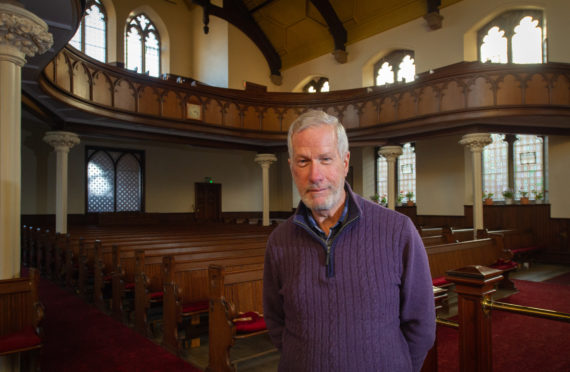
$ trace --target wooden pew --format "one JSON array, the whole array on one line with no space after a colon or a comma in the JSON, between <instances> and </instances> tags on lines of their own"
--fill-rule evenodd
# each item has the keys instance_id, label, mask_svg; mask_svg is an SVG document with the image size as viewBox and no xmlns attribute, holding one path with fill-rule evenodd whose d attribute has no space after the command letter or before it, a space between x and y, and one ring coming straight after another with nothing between
<instances>
[{"instance_id":1,"label":"wooden pew","mask_svg":"<svg viewBox=\"0 0 570 372\"><path fill-rule=\"evenodd\" d=\"M42 347L42 341L39 326L44 314L43 307L39 301L38 290L39 274L36 269L30 268L28 277L14 279L0 280L0 357L9 356L24 353L21 367L22 371L39 370L38 352Z\"/></svg>"},{"instance_id":2,"label":"wooden pew","mask_svg":"<svg viewBox=\"0 0 570 372\"><path fill-rule=\"evenodd\" d=\"M242 314L252 312L263 314L262 298L263 272L263 267L248 267L236 268L211 265L208 270L209 280L209 294L210 298L209 309L209 363L205 372L232 372L236 370L233 364L237 361L230 361L230 349L237 340L266 333L265 323L262 318L253 324L249 333L238 333L235 320ZM276 351L275 347L273 349L257 353L251 357L256 357Z\"/></svg>"},{"instance_id":3,"label":"wooden pew","mask_svg":"<svg viewBox=\"0 0 570 372\"><path fill-rule=\"evenodd\" d=\"M177 264L168 266L170 272L166 274L162 256L154 255L147 256L144 251L136 251L134 304L135 318L135 330L147 335L150 333L151 307L154 307L154 321L162 315L162 311L157 315L157 306L162 306L164 284L170 281L171 274L175 276L178 287L183 289L184 303L207 301L206 271L209 264L214 263L222 265L238 265L263 262L265 250L265 244L261 246L253 246L254 250L234 250L229 247L221 247L215 252L213 251L206 255L187 254L169 255ZM195 270L191 275L178 281L176 276L179 271L189 271ZM122 299L118 299L119 303L115 306L116 300L114 296L114 310L122 305ZM121 316L120 309L118 313L114 312L116 317ZM202 278L196 281L194 280L201 274ZM119 287L114 284L113 288L115 296L115 288ZM196 272L203 269L203 273Z\"/></svg>"},{"instance_id":4,"label":"wooden pew","mask_svg":"<svg viewBox=\"0 0 570 372\"><path fill-rule=\"evenodd\" d=\"M480 265L492 267L503 270L504 280L499 284L504 288L514 288L514 285L507 276L511 271L516 270L516 265L510 261L511 254L509 250L504 247L503 240L501 235L489 234L489 237L480 239L426 247L433 283L433 285L440 287L447 287L451 285L444 279L442 282L440 279L445 277L447 271L460 267L464 267L470 265Z\"/></svg>"}]
</instances>

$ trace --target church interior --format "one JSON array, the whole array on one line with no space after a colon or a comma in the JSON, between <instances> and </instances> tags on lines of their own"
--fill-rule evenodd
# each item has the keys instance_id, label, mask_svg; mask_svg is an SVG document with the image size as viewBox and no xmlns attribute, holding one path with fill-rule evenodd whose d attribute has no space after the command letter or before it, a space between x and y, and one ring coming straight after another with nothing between
<instances>
[{"instance_id":1,"label":"church interior","mask_svg":"<svg viewBox=\"0 0 570 372\"><path fill-rule=\"evenodd\" d=\"M58 318L38 305L49 285L103 313L167 353L165 357L179 356L188 370L229 371L239 365L242 371L276 371L278 357L254 338L236 337L227 300L238 312L263 311L256 295L262 286L263 254L269 232L294 213L301 199L290 172L287 133L292 122L306 110L322 110L339 118L346 130L350 148L350 167L346 181L357 194L410 217L428 250L438 313L438 343L430 353L421 371L520 370L499 357L488 311L506 319L501 307L555 324L547 345L535 345L527 370L549 359L543 370L570 370L568 324L570 303L522 303L507 300L528 286L558 298L570 293L570 169L570 50L568 43L570 3L564 0L388 0L4 0L0 2L0 354L0 370L16 371L40 364L43 370L92 370L87 367L68 367L50 353L64 347L49 345L50 334L38 332L38 319ZM31 347L14 348L9 336L23 324L34 325ZM205 287L191 311L181 305L183 296L192 297L191 280ZM229 290L233 272L247 268L252 283ZM550 309L531 315L514 306ZM550 280L555 289L539 289L532 286ZM32 287L5 301L17 286ZM215 299L211 287L217 279L222 292ZM124 370L119 362L98 369ZM490 294L510 304L488 303ZM460 340L444 341L459 328ZM473 327L462 326L471 312ZM476 273L461 270L478 264ZM534 349L547 350L536 357Z\"/></svg>"}]
</instances>

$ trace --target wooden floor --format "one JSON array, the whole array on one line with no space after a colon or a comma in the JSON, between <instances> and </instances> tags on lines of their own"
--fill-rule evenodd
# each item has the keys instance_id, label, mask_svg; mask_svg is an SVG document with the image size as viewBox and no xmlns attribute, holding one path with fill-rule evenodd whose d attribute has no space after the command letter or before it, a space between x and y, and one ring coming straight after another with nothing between
<instances>
[{"instance_id":1,"label":"wooden floor","mask_svg":"<svg viewBox=\"0 0 570 372\"><path fill-rule=\"evenodd\" d=\"M511 274L511 278L538 282L546 280L570 271L570 266L543 264L533 264L529 267L525 265L515 272ZM232 349L232 360L237 360L273 348L267 336L263 335L256 338L249 339L245 342L238 342ZM243 361L237 363L237 370L241 372L268 372L277 371L279 355L276 351L265 356ZM208 363L208 348L207 337L202 339L202 345L196 348L188 349L183 357L191 363L201 369L205 369ZM445 313L439 313L438 315L443 318L451 317L457 314L457 305L456 296L452 293L449 297L449 311ZM516 292L508 290L499 290L493 295L494 299L499 299L504 298Z\"/></svg>"}]
</instances>

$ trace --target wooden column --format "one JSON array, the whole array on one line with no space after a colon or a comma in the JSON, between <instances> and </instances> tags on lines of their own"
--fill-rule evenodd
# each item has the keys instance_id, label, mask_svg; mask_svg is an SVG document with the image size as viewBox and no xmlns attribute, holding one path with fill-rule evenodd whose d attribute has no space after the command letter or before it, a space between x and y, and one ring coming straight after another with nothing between
<instances>
[{"instance_id":1,"label":"wooden column","mask_svg":"<svg viewBox=\"0 0 570 372\"><path fill-rule=\"evenodd\" d=\"M446 279L454 283L458 299L459 345L459 370L463 372L492 372L492 345L491 322L491 313L484 310L481 301L485 298L489 298L495 291L495 285L503 279L502 271L482 266L474 265L447 272Z\"/></svg>"},{"instance_id":2,"label":"wooden column","mask_svg":"<svg viewBox=\"0 0 570 372\"><path fill-rule=\"evenodd\" d=\"M14 1L9 3L0 1L0 181L0 279L7 279L20 277L20 258L21 178L21 69L28 57L43 53L49 49L54 42L45 22L27 10L21 5Z\"/></svg>"},{"instance_id":3,"label":"wooden column","mask_svg":"<svg viewBox=\"0 0 570 372\"><path fill-rule=\"evenodd\" d=\"M262 167L263 196L263 226L269 226L269 211L270 213L269 204L269 168L271 164L278 160L274 154L257 154L254 160Z\"/></svg>"},{"instance_id":4,"label":"wooden column","mask_svg":"<svg viewBox=\"0 0 570 372\"><path fill-rule=\"evenodd\" d=\"M396 161L398 157L403 153L402 146L383 146L378 152L378 154L386 158L388 167L388 208L394 210L396 203L395 204L396 196Z\"/></svg>"},{"instance_id":5,"label":"wooden column","mask_svg":"<svg viewBox=\"0 0 570 372\"><path fill-rule=\"evenodd\" d=\"M473 168L473 215L474 239L477 238L476 234L477 230L481 230L484 229L483 218L483 211L482 196L483 192L482 187L482 163L481 154L484 147L492 142L491 136L487 133L474 133L463 136L459 143L468 147L471 152Z\"/></svg>"}]
</instances>

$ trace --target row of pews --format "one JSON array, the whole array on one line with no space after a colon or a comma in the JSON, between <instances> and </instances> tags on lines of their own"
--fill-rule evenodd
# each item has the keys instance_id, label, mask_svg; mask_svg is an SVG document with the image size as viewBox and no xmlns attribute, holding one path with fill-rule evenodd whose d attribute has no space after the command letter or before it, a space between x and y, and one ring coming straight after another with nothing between
<instances>
[{"instance_id":1,"label":"row of pews","mask_svg":"<svg viewBox=\"0 0 570 372\"><path fill-rule=\"evenodd\" d=\"M44 276L69 288L104 311L132 326L139 332L150 337L156 334L157 327L162 324L162 345L178 355L187 347L198 346L202 335L209 332L209 362L207 371L234 371L234 366L229 355L231 347L237 340L266 332L262 306L262 282L265 245L272 228L245 224L196 225L183 229L176 227L75 227L66 235L51 233L47 230L24 226L22 233L22 256L25 265L36 268ZM516 237L522 233L511 230L483 231L475 232L471 229L431 228L419 228L427 252L434 286L447 287L452 284L444 280L446 271L470 265L494 266L506 273L516 269L512 254L513 244L524 240ZM504 286L513 285L505 274Z\"/></svg>"}]
</instances>

